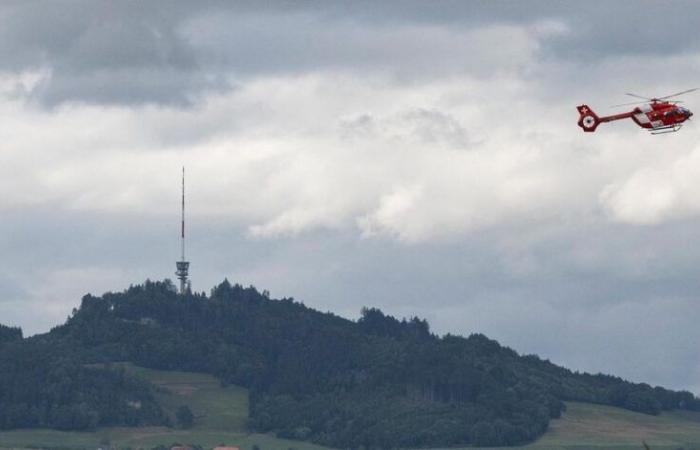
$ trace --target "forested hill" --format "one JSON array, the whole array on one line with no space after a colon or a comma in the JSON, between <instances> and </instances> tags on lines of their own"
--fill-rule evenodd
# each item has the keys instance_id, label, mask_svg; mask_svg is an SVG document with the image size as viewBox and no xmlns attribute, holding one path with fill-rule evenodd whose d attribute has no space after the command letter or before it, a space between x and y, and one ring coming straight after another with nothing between
<instances>
[{"instance_id":1,"label":"forested hill","mask_svg":"<svg viewBox=\"0 0 700 450\"><path fill-rule=\"evenodd\" d=\"M431 447L465 445L515 445L532 441L546 431L550 420L562 414L565 399L612 405L650 414L672 409L700 409L700 401L689 393L630 383L614 376L577 374L534 356L522 356L482 335L440 337L430 333L428 323L421 319L398 320L375 309L364 309L357 323L328 313L320 313L290 299L271 300L266 293L223 282L209 294L178 295L170 281L148 283L98 297L87 295L67 323L44 335L0 345L0 427L43 426L78 428L118 423L136 425L165 422L150 390L119 371L97 363L128 361L150 368L204 372L217 376L222 382L242 385L250 389L250 426L253 430L345 448ZM45 367L47 392L40 395L24 390L16 381L30 373L36 379L38 358ZM70 412L76 423L56 422L58 407ZM70 383L65 376L84 378L90 383ZM103 399L97 386L114 391ZM119 414L104 406L109 401Z\"/></svg>"}]
</instances>

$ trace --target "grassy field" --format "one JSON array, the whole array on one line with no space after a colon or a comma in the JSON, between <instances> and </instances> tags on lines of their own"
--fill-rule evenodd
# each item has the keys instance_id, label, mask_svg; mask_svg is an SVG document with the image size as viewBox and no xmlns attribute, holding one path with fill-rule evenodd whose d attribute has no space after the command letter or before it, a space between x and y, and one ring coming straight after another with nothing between
<instances>
[{"instance_id":1,"label":"grassy field","mask_svg":"<svg viewBox=\"0 0 700 450\"><path fill-rule=\"evenodd\" d=\"M522 447L529 450L645 450L641 442L645 440L652 450L700 450L700 413L682 412L665 413L659 416L650 416L608 406L579 403L567 403L567 411L562 418L551 422L549 431L535 443Z\"/></svg>"},{"instance_id":2,"label":"grassy field","mask_svg":"<svg viewBox=\"0 0 700 450\"><path fill-rule=\"evenodd\" d=\"M569 403L566 414L561 419L552 421L550 429L543 437L530 447L541 449L570 449L583 450L591 448L640 449L642 440L646 441L653 449L700 449L700 413L686 412L675 412L665 413L659 416L650 416L607 406L576 403Z\"/></svg>"},{"instance_id":3,"label":"grassy field","mask_svg":"<svg viewBox=\"0 0 700 450\"><path fill-rule=\"evenodd\" d=\"M191 409L195 417L194 426L186 431L161 427L131 428L107 428L88 433L78 432L63 432L52 430L19 430L0 433L0 448L32 448L57 447L69 449L109 447L126 448L151 448L158 445L185 444L198 444L208 449L221 444L238 446L243 450L251 450L256 443L262 450L324 450L324 447L302 442L279 439L269 435L251 434L246 431L246 423L248 412L248 391L237 386L221 387L219 381L212 376L194 373L158 371L130 366L126 367L161 387L157 400L171 417L179 406L186 405Z\"/></svg>"},{"instance_id":4,"label":"grassy field","mask_svg":"<svg viewBox=\"0 0 700 450\"><path fill-rule=\"evenodd\" d=\"M209 375L180 372L165 372L128 366L128 368L159 386L158 401L171 416L180 405L187 405L195 415L194 427L185 431L160 427L138 428L105 428L92 433L64 432L49 430L20 430L0 433L0 448L64 448L68 449L108 447L127 448L151 448L158 445L185 444L196 444L209 448L222 444L239 446L243 450L251 450L256 443L262 450L324 450L324 447L302 442L279 439L269 435L246 433L248 394L245 389L234 386L222 388L217 380ZM642 449L641 441L645 440L655 450L700 449L700 413L674 412L654 417L605 406L569 402L567 411L561 419L552 421L550 429L539 441L523 448L535 450L623 450Z\"/></svg>"}]
</instances>

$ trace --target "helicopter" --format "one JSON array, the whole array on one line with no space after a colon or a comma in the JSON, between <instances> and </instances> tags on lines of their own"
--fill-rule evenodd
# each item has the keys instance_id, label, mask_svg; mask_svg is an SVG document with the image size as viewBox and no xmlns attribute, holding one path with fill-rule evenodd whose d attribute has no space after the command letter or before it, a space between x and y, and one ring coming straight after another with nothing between
<instances>
[{"instance_id":1,"label":"helicopter","mask_svg":"<svg viewBox=\"0 0 700 450\"><path fill-rule=\"evenodd\" d=\"M589 106L584 104L577 107L579 114L578 126L582 128L584 132L594 132L600 123L630 118L639 126L650 131L654 135L679 131L685 121L689 120L693 113L684 107L677 104L682 102L671 99L680 95L696 91L700 88L696 88L661 97L650 98L631 93L625 94L634 97L644 99L643 102L634 102L612 106L616 107L634 105L638 105L631 111L619 114L599 117Z\"/></svg>"}]
</instances>

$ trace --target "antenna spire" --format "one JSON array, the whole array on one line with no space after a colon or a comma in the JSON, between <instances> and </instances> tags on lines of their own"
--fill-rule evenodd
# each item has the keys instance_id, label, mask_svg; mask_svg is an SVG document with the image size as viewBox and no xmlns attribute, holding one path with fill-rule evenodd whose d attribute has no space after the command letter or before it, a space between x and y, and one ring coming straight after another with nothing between
<instances>
[{"instance_id":1,"label":"antenna spire","mask_svg":"<svg viewBox=\"0 0 700 450\"><path fill-rule=\"evenodd\" d=\"M175 273L180 281L180 294L185 294L189 287L188 274L189 262L185 260L185 168L183 165L182 172L182 191L181 204L181 260L176 262L176 271Z\"/></svg>"},{"instance_id":2,"label":"antenna spire","mask_svg":"<svg viewBox=\"0 0 700 450\"><path fill-rule=\"evenodd\" d=\"M181 206L181 260L184 261L185 259L185 169L183 165L182 172L182 196L181 201L182 199Z\"/></svg>"}]
</instances>

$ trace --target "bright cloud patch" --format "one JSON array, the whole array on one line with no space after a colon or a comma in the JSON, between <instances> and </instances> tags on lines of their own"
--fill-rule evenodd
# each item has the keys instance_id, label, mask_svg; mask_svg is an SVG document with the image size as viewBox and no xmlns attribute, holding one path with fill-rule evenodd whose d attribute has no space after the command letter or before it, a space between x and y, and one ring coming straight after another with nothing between
<instances>
[{"instance_id":1,"label":"bright cloud patch","mask_svg":"<svg viewBox=\"0 0 700 450\"><path fill-rule=\"evenodd\" d=\"M625 179L608 185L602 190L600 198L601 202L614 220L634 224L656 224L664 221L697 215L700 210L700 151L696 149L675 159L664 162L661 166L640 168Z\"/></svg>"}]
</instances>

